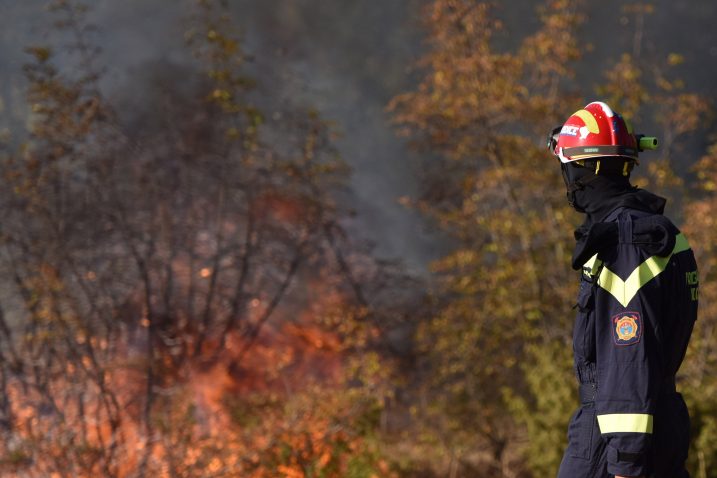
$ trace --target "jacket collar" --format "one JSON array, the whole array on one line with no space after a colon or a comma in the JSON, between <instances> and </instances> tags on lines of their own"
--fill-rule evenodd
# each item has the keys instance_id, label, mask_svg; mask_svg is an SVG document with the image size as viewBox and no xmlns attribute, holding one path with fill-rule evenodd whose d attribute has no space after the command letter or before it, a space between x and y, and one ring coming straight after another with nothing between
<instances>
[{"instance_id":1,"label":"jacket collar","mask_svg":"<svg viewBox=\"0 0 717 478\"><path fill-rule=\"evenodd\" d=\"M647 191L635 188L623 194L608 198L592 207L585 222L575 231L576 247L573 254L572 265L577 271L591 257L606 248L617 244L619 231L617 222L618 212L624 209L630 209L648 213L652 216L637 220L634 235L643 248L647 249L652 254L660 254L674 243L674 237L678 230L662 215L666 203L665 199Z\"/></svg>"}]
</instances>

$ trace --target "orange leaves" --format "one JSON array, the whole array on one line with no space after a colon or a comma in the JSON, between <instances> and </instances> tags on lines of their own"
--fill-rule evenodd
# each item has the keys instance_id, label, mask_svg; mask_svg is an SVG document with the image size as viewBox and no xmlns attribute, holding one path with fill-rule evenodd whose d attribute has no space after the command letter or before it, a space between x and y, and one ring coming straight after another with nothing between
<instances>
[{"instance_id":1,"label":"orange leaves","mask_svg":"<svg viewBox=\"0 0 717 478\"><path fill-rule=\"evenodd\" d=\"M630 5L622 11L636 18L629 31L633 41L604 69L604 58L576 63L594 48L583 26L587 2L576 0L546 0L538 9L540 24L534 32L516 28L504 43L496 33L501 27L488 2L434 0L427 11L430 30L429 50L422 60L423 76L414 90L396 97L389 106L396 122L420 147L430 152L420 210L427 212L454 239L453 250L432 267L440 279L434 298L436 306L431 319L420 325L417 340L426 357L427 376L422 391L430 404L417 408L427 424L424 435L460 461L472 453L463 444L470 442L494 446L492 467L506 469L505 449L511 449L520 432L515 419L523 419L532 439L527 457L535 475L554 473L563 450L559 442L564 433L556 417L566 415L571 396L569 380L562 380L551 404L540 395L539 381L550 375L569 375L569 339L573 313L568 309L575 291L569 265L573 243L570 232L581 218L567 208L557 160L547 152L539 139L584 103L596 81L603 99L627 117L654 118L663 131L635 131L660 136L662 159L654 160L647 152L641 168L660 189L681 198L681 179L673 170L677 140L702 128L709 109L704 98L684 91L684 83L670 71L685 60L677 53L662 54L663 59L650 61L640 48L644 31L644 18L655 10L649 2ZM708 212L717 205L712 198L693 204L694 230L712 248L715 215ZM717 154L713 148L696 169L702 189L717 192ZM524 396L533 390L521 413L505 411L506 396ZM581 85L574 82L576 68L586 75ZM602 28L595 43L614 33ZM541 365L541 360L549 361L551 368Z\"/></svg>"},{"instance_id":2,"label":"orange leaves","mask_svg":"<svg viewBox=\"0 0 717 478\"><path fill-rule=\"evenodd\" d=\"M552 82L559 81L573 75L572 62L579 59L589 49L589 45L582 42L577 35L577 30L584 20L584 16L579 9L578 1L572 0L550 1L539 10L542 26L537 32L525 39L522 47L521 54L529 69L534 88L542 88L549 87Z\"/></svg>"},{"instance_id":3,"label":"orange leaves","mask_svg":"<svg viewBox=\"0 0 717 478\"><path fill-rule=\"evenodd\" d=\"M615 64L614 67L604 73L604 80L598 91L609 104L619 105L621 114L630 119L636 119L636 116L645 102L649 100L649 96L648 91L643 81L643 74L641 69L632 56L628 53L623 53L620 58Z\"/></svg>"},{"instance_id":4,"label":"orange leaves","mask_svg":"<svg viewBox=\"0 0 717 478\"><path fill-rule=\"evenodd\" d=\"M303 471L284 465L280 465L277 467L277 471L287 478L303 478L306 476Z\"/></svg>"},{"instance_id":5,"label":"orange leaves","mask_svg":"<svg viewBox=\"0 0 717 478\"><path fill-rule=\"evenodd\" d=\"M52 54L51 49L47 47L30 47L26 48L26 52L30 53L38 62L43 63L47 62L50 58Z\"/></svg>"},{"instance_id":6,"label":"orange leaves","mask_svg":"<svg viewBox=\"0 0 717 478\"><path fill-rule=\"evenodd\" d=\"M693 132L705 127L706 118L711 111L709 104L703 96L691 93L683 93L665 98L663 105L665 113L660 119L662 124L670 131L672 135L677 136L687 133Z\"/></svg>"},{"instance_id":7,"label":"orange leaves","mask_svg":"<svg viewBox=\"0 0 717 478\"><path fill-rule=\"evenodd\" d=\"M437 0L430 6L431 51L420 63L427 71L416 91L397 96L388 106L395 113L394 120L418 139L420 144L441 152L452 158L481 157L492 140L491 135L517 128L533 129L533 125L541 124L546 114L556 115L563 106L556 95L559 86L572 76L571 62L579 58L588 47L578 43L574 32L582 20L576 1L550 2L541 12L542 28L532 35L526 35L520 47L514 51L500 52L493 46L493 34L503 26L495 19L489 2L473 2Z\"/></svg>"},{"instance_id":8,"label":"orange leaves","mask_svg":"<svg viewBox=\"0 0 717 478\"><path fill-rule=\"evenodd\" d=\"M549 156L535 138L544 136L547 124L557 121L571 98L566 92L575 62L589 47L578 42L576 32L583 18L576 0L547 1L539 12L541 23L536 32L509 32L518 36L516 48L499 50L492 38L499 26L488 3L435 0L431 12L431 49L422 62L426 72L416 91L397 97L391 104L397 122L413 132L420 145L439 155L436 174L427 179L435 194L422 204L457 241L454 251L434 266L442 279L435 297L438 305L432 319L420 326L417 340L426 357L428 376L423 388L430 405L423 407L421 419L432 425L425 426L425 436L441 444L441 451L471 462L477 469L506 468L504 452L515 431L503 402L506 390L524 390L524 376L517 364L527 360L525 344L562 334L570 319L565 283L569 280L566 250L570 249L570 235L558 162ZM490 450L495 460L489 464L477 461L464 443Z\"/></svg>"},{"instance_id":9,"label":"orange leaves","mask_svg":"<svg viewBox=\"0 0 717 478\"><path fill-rule=\"evenodd\" d=\"M648 2L638 3L623 6L622 9L623 12L635 15L648 15L654 13L655 9L654 5Z\"/></svg>"},{"instance_id":10,"label":"orange leaves","mask_svg":"<svg viewBox=\"0 0 717 478\"><path fill-rule=\"evenodd\" d=\"M699 180L699 187L707 192L714 193L717 189L717 144L712 144L706 153L694 166L694 170Z\"/></svg>"},{"instance_id":11,"label":"orange leaves","mask_svg":"<svg viewBox=\"0 0 717 478\"><path fill-rule=\"evenodd\" d=\"M423 59L422 63L428 70L417 92L398 96L390 103L389 109L396 112L395 121L418 135L424 135L426 143L456 157L468 155L480 150L483 138L475 135L479 126L485 123L500 123L505 116L506 108L515 108L519 87L514 82L517 64L512 57L493 52L490 42L493 33L499 26L490 15L491 8L487 2L480 3L451 0L441 0L433 3L431 9L431 38L432 52ZM465 136L455 136L455 130L465 129Z\"/></svg>"}]
</instances>

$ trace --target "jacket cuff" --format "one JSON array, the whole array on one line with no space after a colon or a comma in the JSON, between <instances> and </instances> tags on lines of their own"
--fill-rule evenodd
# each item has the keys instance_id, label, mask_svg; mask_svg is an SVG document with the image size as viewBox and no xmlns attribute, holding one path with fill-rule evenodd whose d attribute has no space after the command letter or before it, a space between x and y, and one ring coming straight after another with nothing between
<instances>
[{"instance_id":1,"label":"jacket cuff","mask_svg":"<svg viewBox=\"0 0 717 478\"><path fill-rule=\"evenodd\" d=\"M647 471L645 464L644 453L633 453L619 450L608 444L607 449L607 472L612 475L616 475L628 477L634 477L645 476Z\"/></svg>"}]
</instances>

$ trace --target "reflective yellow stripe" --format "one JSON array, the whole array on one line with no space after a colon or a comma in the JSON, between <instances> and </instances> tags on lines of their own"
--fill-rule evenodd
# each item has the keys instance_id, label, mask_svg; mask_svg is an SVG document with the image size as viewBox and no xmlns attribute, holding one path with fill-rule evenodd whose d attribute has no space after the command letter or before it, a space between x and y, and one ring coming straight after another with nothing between
<instances>
[{"instance_id":1,"label":"reflective yellow stripe","mask_svg":"<svg viewBox=\"0 0 717 478\"><path fill-rule=\"evenodd\" d=\"M690 249L689 243L683 234L679 233L676 237L675 245L671 254L664 257L654 256L649 258L641 264L632 272L625 282L616 274L605 267L604 266L598 280L598 284L613 296L623 307L627 307L628 304L641 288L650 281L665 270L672 256L677 253ZM597 260L597 256L590 260ZM590 262L589 260L586 267Z\"/></svg>"},{"instance_id":2,"label":"reflective yellow stripe","mask_svg":"<svg viewBox=\"0 0 717 478\"><path fill-rule=\"evenodd\" d=\"M603 261L599 260L597 254L596 254L584 264L583 269L584 273L589 276L595 276L600 266L602 265Z\"/></svg>"},{"instance_id":3,"label":"reflective yellow stripe","mask_svg":"<svg viewBox=\"0 0 717 478\"><path fill-rule=\"evenodd\" d=\"M612 433L640 433L651 434L653 430L653 416L648 414L608 414L606 415L598 415L597 418L601 433L603 434Z\"/></svg>"},{"instance_id":4,"label":"reflective yellow stripe","mask_svg":"<svg viewBox=\"0 0 717 478\"><path fill-rule=\"evenodd\" d=\"M600 131L598 123L593 114L586 110L582 109L574 113L574 116L577 116L582 119L589 132L597 135Z\"/></svg>"}]
</instances>

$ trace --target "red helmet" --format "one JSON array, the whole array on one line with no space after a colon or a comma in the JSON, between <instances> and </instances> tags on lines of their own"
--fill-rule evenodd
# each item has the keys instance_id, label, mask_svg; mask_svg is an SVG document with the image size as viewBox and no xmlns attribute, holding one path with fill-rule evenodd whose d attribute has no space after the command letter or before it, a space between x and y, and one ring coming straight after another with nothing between
<instances>
[{"instance_id":1,"label":"red helmet","mask_svg":"<svg viewBox=\"0 0 717 478\"><path fill-rule=\"evenodd\" d=\"M632 128L620 115L616 113L606 104L602 102L592 102L569 117L562 127L556 128L553 132L550 144L552 150L562 163L567 163L591 158L616 157L628 160L637 161L639 148L638 140L634 134Z\"/></svg>"}]
</instances>

